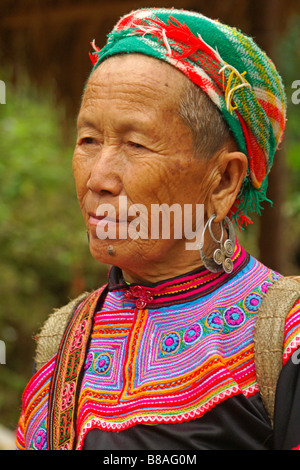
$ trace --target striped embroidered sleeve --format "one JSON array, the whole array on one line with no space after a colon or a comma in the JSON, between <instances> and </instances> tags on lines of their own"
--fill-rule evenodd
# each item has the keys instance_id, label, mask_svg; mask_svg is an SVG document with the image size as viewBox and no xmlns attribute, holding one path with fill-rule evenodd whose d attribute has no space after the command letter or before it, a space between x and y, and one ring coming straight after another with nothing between
<instances>
[{"instance_id":1,"label":"striped embroidered sleeve","mask_svg":"<svg viewBox=\"0 0 300 470\"><path fill-rule=\"evenodd\" d=\"M297 350L300 345L300 297L289 313L286 319L285 328L284 344L283 361L283 365L286 364L290 357L295 357L296 361L298 356L298 360L300 364L300 351L297 357Z\"/></svg>"},{"instance_id":2,"label":"striped embroidered sleeve","mask_svg":"<svg viewBox=\"0 0 300 470\"><path fill-rule=\"evenodd\" d=\"M42 450L42 449L46 443L46 437L45 424L47 419L48 399L48 393L53 370L55 363L56 356L55 356L37 372L34 374L24 390L22 398L22 409L18 424L16 444L18 450L24 450L35 449Z\"/></svg>"},{"instance_id":3,"label":"striped embroidered sleeve","mask_svg":"<svg viewBox=\"0 0 300 470\"><path fill-rule=\"evenodd\" d=\"M24 415L23 412L21 416L19 419L18 426L16 434L16 449L19 450L26 450L25 448L24 429Z\"/></svg>"},{"instance_id":4,"label":"striped embroidered sleeve","mask_svg":"<svg viewBox=\"0 0 300 470\"><path fill-rule=\"evenodd\" d=\"M300 299L298 299L293 308L290 312L286 320L285 330L285 334L284 353L283 358L284 364L291 357L292 362L296 365L300 365L300 351L298 351L300 344ZM299 437L299 444L291 449L293 450L300 450L300 435Z\"/></svg>"},{"instance_id":5,"label":"striped embroidered sleeve","mask_svg":"<svg viewBox=\"0 0 300 470\"><path fill-rule=\"evenodd\" d=\"M283 363L283 367L277 384L275 408L274 431L273 437L274 449L279 450L300 450L300 430L299 426L300 414L300 298L294 305L286 318L284 342Z\"/></svg>"}]
</instances>

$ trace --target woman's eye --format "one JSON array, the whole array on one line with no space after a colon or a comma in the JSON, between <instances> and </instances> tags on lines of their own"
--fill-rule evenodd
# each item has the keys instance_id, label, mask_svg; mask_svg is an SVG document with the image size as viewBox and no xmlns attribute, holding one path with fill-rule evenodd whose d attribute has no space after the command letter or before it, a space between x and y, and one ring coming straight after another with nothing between
<instances>
[{"instance_id":1,"label":"woman's eye","mask_svg":"<svg viewBox=\"0 0 300 470\"><path fill-rule=\"evenodd\" d=\"M132 141L128 142L130 146L136 149L145 149L145 147L141 144L134 142L130 142Z\"/></svg>"},{"instance_id":2,"label":"woman's eye","mask_svg":"<svg viewBox=\"0 0 300 470\"><path fill-rule=\"evenodd\" d=\"M80 141L80 144L86 144L88 145L96 143L94 138L90 137L84 137L86 138L82 138Z\"/></svg>"}]
</instances>

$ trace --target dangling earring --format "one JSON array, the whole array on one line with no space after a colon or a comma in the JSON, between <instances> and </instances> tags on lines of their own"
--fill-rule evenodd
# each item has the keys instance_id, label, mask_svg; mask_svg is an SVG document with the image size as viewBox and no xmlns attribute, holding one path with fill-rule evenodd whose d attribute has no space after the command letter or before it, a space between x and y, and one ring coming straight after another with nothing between
<instances>
[{"instance_id":1,"label":"dangling earring","mask_svg":"<svg viewBox=\"0 0 300 470\"><path fill-rule=\"evenodd\" d=\"M220 240L216 239L212 231L211 225L216 216L214 213L208 220L204 228L202 235L201 241L199 246L200 256L202 260L203 264L209 271L214 272L219 272L223 270L228 274L232 272L233 268L233 263L231 258L233 255L235 247L235 234L233 225L229 218L226 216L222 222L220 222L221 234ZM215 250L213 254L213 258L207 258L203 251L204 236L207 226L212 239L221 246ZM223 244L224 224L226 223L228 227L228 237Z\"/></svg>"}]
</instances>

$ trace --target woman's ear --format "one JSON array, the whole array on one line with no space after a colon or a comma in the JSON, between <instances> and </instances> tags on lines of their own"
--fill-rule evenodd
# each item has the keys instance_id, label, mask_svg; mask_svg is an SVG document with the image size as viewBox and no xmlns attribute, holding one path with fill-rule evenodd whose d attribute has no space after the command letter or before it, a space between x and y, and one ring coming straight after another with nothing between
<instances>
[{"instance_id":1,"label":"woman's ear","mask_svg":"<svg viewBox=\"0 0 300 470\"><path fill-rule=\"evenodd\" d=\"M220 154L216 163L218 169L216 178L210 194L210 202L213 209L217 216L214 222L221 222L228 213L235 201L247 172L248 164L246 155L238 151L233 151L231 152L225 151Z\"/></svg>"}]
</instances>

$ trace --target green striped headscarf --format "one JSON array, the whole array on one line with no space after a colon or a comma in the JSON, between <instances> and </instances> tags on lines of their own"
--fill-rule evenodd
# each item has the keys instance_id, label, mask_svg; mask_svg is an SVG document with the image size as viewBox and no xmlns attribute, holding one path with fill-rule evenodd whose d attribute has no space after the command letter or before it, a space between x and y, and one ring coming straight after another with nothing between
<instances>
[{"instance_id":1,"label":"green striped headscarf","mask_svg":"<svg viewBox=\"0 0 300 470\"><path fill-rule=\"evenodd\" d=\"M107 58L117 54L132 53L141 53L164 61L180 70L206 93L220 111L232 132L240 150L248 156L248 172L236 201L230 212L229 216L241 226L249 223L248 212L256 212L260 214L262 201L268 200L266 194L268 174L273 163L274 155L282 139L286 120L286 99L281 78L272 62L251 38L244 35L238 30L194 12L172 9L146 8L131 12L120 19L108 36L107 44L100 50L93 44L95 52L90 55L95 68Z\"/></svg>"}]
</instances>

